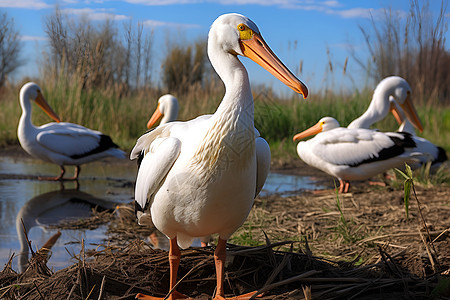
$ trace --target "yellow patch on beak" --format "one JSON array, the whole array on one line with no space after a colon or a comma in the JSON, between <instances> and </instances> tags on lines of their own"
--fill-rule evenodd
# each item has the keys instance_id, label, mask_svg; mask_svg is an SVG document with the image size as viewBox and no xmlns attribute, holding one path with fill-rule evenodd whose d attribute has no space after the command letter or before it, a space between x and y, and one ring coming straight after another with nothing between
<instances>
[{"instance_id":1,"label":"yellow patch on beak","mask_svg":"<svg viewBox=\"0 0 450 300\"><path fill-rule=\"evenodd\" d=\"M237 27L239 31L241 41L242 40L248 40L252 38L254 33L253 31L244 24L239 24Z\"/></svg>"}]
</instances>

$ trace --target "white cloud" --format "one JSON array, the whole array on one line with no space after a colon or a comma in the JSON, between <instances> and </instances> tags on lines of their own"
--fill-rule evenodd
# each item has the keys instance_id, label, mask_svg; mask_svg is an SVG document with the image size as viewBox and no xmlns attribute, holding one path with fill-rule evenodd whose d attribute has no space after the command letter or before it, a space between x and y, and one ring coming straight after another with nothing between
<instances>
[{"instance_id":1,"label":"white cloud","mask_svg":"<svg viewBox=\"0 0 450 300\"><path fill-rule=\"evenodd\" d=\"M152 6L170 5L183 4L211 3L216 3L224 5L234 5L232 6L241 5L254 5L271 6L290 7L293 5L299 5L309 3L315 3L317 0L294 0L296 1L288 0L241 0L237 2L236 0L167 0L163 1L159 0L123 0L126 2L134 4L138 4ZM325 3L325 5L335 5L339 3L334 0L328 0L330 1L319 2L321 3Z\"/></svg>"},{"instance_id":2,"label":"white cloud","mask_svg":"<svg viewBox=\"0 0 450 300\"><path fill-rule=\"evenodd\" d=\"M331 7L339 7L343 5L341 4L337 1L331 0L329 1L325 1L322 3L326 6Z\"/></svg>"},{"instance_id":3,"label":"white cloud","mask_svg":"<svg viewBox=\"0 0 450 300\"><path fill-rule=\"evenodd\" d=\"M156 6L167 5L206 3L218 3L224 5L249 5L274 6L286 9L292 9L321 12L326 14L339 16L346 19L357 18L363 18L367 19L371 18L378 19L384 15L385 9L383 8L366 8L358 7L344 8L349 6L337 0L241 0L237 2L234 0L168 0L164 1L158 0L122 0L128 3L140 5ZM404 11L395 11L395 13L402 17L406 14ZM450 13L445 16L449 17ZM155 26L160 26L155 23Z\"/></svg>"},{"instance_id":4,"label":"white cloud","mask_svg":"<svg viewBox=\"0 0 450 300\"><path fill-rule=\"evenodd\" d=\"M19 38L23 41L47 41L48 39L49 38L38 36L29 36L23 35Z\"/></svg>"},{"instance_id":5,"label":"white cloud","mask_svg":"<svg viewBox=\"0 0 450 300\"><path fill-rule=\"evenodd\" d=\"M352 9L328 11L332 14L338 15L344 18L371 18L376 12L374 9L370 8L350 8Z\"/></svg>"},{"instance_id":6,"label":"white cloud","mask_svg":"<svg viewBox=\"0 0 450 300\"><path fill-rule=\"evenodd\" d=\"M95 21L111 19L112 20L119 20L117 21L130 19L130 17L125 15L116 14L105 9L100 9L82 8L80 9L69 8L65 9L60 10L69 15L80 15L85 16L91 20Z\"/></svg>"},{"instance_id":7,"label":"white cloud","mask_svg":"<svg viewBox=\"0 0 450 300\"><path fill-rule=\"evenodd\" d=\"M174 5L177 4L192 4L204 2L205 1L197 0L168 0L164 1L158 0L123 0L128 3L145 5L152 6Z\"/></svg>"},{"instance_id":8,"label":"white cloud","mask_svg":"<svg viewBox=\"0 0 450 300\"><path fill-rule=\"evenodd\" d=\"M189 29L194 28L198 28L202 27L200 25L192 24L175 23L158 21L156 20L147 20L143 22L143 25L149 27L163 27L182 28Z\"/></svg>"},{"instance_id":9,"label":"white cloud","mask_svg":"<svg viewBox=\"0 0 450 300\"><path fill-rule=\"evenodd\" d=\"M390 13L389 8L380 8L376 9L370 8L352 8L352 9L333 11L332 13L340 16L344 18L372 18L376 20L379 20L392 13L393 16L397 16L401 18L406 18L407 12L399 10L394 10Z\"/></svg>"},{"instance_id":10,"label":"white cloud","mask_svg":"<svg viewBox=\"0 0 450 300\"><path fill-rule=\"evenodd\" d=\"M42 1L36 0L19 0L21 1L15 0L0 0L0 7L17 8L29 9L33 10L37 10L51 8L54 6L50 5Z\"/></svg>"}]
</instances>

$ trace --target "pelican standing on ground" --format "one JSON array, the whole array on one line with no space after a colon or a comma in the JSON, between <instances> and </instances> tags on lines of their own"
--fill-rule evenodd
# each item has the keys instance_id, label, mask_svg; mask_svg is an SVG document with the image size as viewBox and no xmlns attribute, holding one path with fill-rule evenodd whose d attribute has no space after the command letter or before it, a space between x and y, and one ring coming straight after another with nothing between
<instances>
[{"instance_id":1,"label":"pelican standing on ground","mask_svg":"<svg viewBox=\"0 0 450 300\"><path fill-rule=\"evenodd\" d=\"M375 123L385 118L390 110L400 125L398 132L406 132L411 134L416 146L413 151L423 154L420 156L416 156L416 161L411 164L412 169L416 169L430 160L435 167L440 165L443 161L447 160L445 150L433 144L424 138L416 136L414 127L423 132L423 127L417 113L412 101L412 89L406 80L399 76L390 76L383 79L377 86L374 92L372 100L367 110L361 116L350 123L347 128L368 128Z\"/></svg>"},{"instance_id":2,"label":"pelican standing on ground","mask_svg":"<svg viewBox=\"0 0 450 300\"><path fill-rule=\"evenodd\" d=\"M262 38L256 25L247 17L237 14L225 14L216 19L211 27L208 38L208 54L212 65L225 84L225 96L214 114L209 117L201 117L185 122L173 122L160 126L140 137L131 153L131 159L136 159L144 149L145 154L138 172L135 191L136 213L141 224L150 211L153 224L170 239L169 261L170 265L170 289L174 288L181 254L178 245L185 249L190 245L194 237L202 237L217 233L219 237L214 255L217 278L217 286L215 299L224 299L224 270L226 254L226 241L243 223L249 214L254 199L264 183L265 179L258 176L261 165L270 163L270 158L262 162L258 159L260 151L270 154L267 142L261 138L255 138L254 117L254 105L247 71L236 55L247 56L259 64L296 92L307 96L307 87L293 75L274 54ZM181 293L173 290L168 299L184 298ZM155 298L139 294L139 298Z\"/></svg>"},{"instance_id":3,"label":"pelican standing on ground","mask_svg":"<svg viewBox=\"0 0 450 300\"><path fill-rule=\"evenodd\" d=\"M159 126L163 125L169 122L172 122L176 120L178 116L178 108L179 106L177 98L170 94L167 94L160 97L158 101L157 107L147 123L147 128L150 129L160 120ZM166 241L164 241L165 237L160 237L154 231L150 236L151 241L155 247L160 248L164 247ZM212 237L209 236L200 238L200 245L205 248ZM266 169L261 168L259 172L266 172L266 174L261 176L267 177L269 170L270 165L268 164ZM203 117L209 118L212 115L204 115ZM267 156L270 163L270 151ZM259 132L257 136L259 137ZM163 243L159 242L163 241Z\"/></svg>"},{"instance_id":4,"label":"pelican standing on ground","mask_svg":"<svg viewBox=\"0 0 450 300\"><path fill-rule=\"evenodd\" d=\"M110 137L98 131L92 130L73 123L61 122L58 116L48 104L42 94L40 87L32 81L24 85L20 91L20 103L22 110L22 114L19 123L17 132L19 141L22 147L27 153L36 158L59 165L61 169L60 175L56 177L40 178L47 180L77 180L80 172L80 165L98 160L107 157L112 156L120 158L126 158L125 153L112 141ZM32 124L31 115L31 101L33 101L45 111L56 123L53 122L37 127ZM75 165L75 175L71 178L63 178L65 171L64 165Z\"/></svg>"},{"instance_id":5,"label":"pelican standing on ground","mask_svg":"<svg viewBox=\"0 0 450 300\"><path fill-rule=\"evenodd\" d=\"M402 166L405 162L411 163L416 161L419 154L413 151L416 145L410 134L406 133L390 132L381 132L374 130L359 128L346 128L340 127L338 121L331 117L323 117L317 124L293 137L294 141L300 140L309 136L317 134L314 138L301 142L297 146L297 151L299 156L304 162L329 174L338 178L340 183L339 192L347 193L349 188L349 180L364 180L391 168Z\"/></svg>"}]
</instances>

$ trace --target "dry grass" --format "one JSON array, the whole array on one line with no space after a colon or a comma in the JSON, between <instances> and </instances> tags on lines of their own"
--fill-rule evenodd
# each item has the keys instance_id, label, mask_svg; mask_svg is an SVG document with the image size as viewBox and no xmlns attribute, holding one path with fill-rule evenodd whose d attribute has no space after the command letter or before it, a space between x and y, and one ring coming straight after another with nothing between
<instances>
[{"instance_id":1,"label":"dry grass","mask_svg":"<svg viewBox=\"0 0 450 300\"><path fill-rule=\"evenodd\" d=\"M417 195L421 201L422 212L432 239L426 239L416 205L411 204L409 220L405 218L403 207L403 191L385 187L368 188L364 185L355 184L352 193L340 197L342 214L337 208L335 195L331 192L314 193L306 192L300 195L284 197L274 195L257 199L248 220L230 242L246 246L228 245L229 260L226 267L226 294L230 296L256 290L262 295L260 299L391 299L428 298L443 299L450 295L450 234L450 229L446 221L449 211L450 188L442 186L429 189L417 185ZM84 250L83 243L75 264L63 270L53 272L44 267L45 261L32 258L33 264L22 274L15 273L10 262L0 274L0 294L6 299L25 297L31 299L67 297L71 299L132 299L136 293L141 292L163 297L168 292L168 260L166 251L152 249L144 242L151 230L136 224L131 206L121 208L122 213L113 218L116 213L94 213L93 217L85 221L82 226L89 226L89 220L98 225L99 215L109 224L109 236L104 245L99 245L94 249ZM214 293L215 275L212 247L183 249L179 275L179 291L197 299L206 299ZM242 243L243 232L252 236L252 242ZM346 221L346 230L341 232L342 216ZM436 253L429 250L432 244ZM71 225L78 227L79 223Z\"/></svg>"}]
</instances>

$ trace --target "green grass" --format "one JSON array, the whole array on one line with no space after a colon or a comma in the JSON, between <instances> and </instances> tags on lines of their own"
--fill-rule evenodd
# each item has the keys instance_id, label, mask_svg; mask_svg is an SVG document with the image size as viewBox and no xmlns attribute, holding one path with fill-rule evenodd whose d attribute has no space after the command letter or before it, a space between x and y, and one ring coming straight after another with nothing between
<instances>
[{"instance_id":1,"label":"green grass","mask_svg":"<svg viewBox=\"0 0 450 300\"><path fill-rule=\"evenodd\" d=\"M335 118L340 122L341 126L346 126L354 119L361 115L368 107L371 97L371 90L364 93L352 95L346 97L340 96L324 98L312 95L306 100L296 97L286 100L267 100L259 102L255 100L255 125L262 135L270 144L272 151L272 157L276 159L288 156L291 157L293 152L295 154L296 143L292 142L292 137L297 133L306 129L317 123L323 116L330 116ZM416 134L442 147L448 152L450 152L450 107L417 107L419 116L423 122L424 128L424 132ZM388 115L385 119L373 125L372 128L376 128L382 131L396 131L399 127L395 120L392 116Z\"/></svg>"},{"instance_id":2,"label":"green grass","mask_svg":"<svg viewBox=\"0 0 450 300\"><path fill-rule=\"evenodd\" d=\"M127 151L131 150L137 138L146 131L146 123L156 107L157 100L164 92L155 89L120 98L111 92L94 90L84 91L76 84L69 81L59 80L58 82L46 84L39 82L49 103L64 121L76 123L101 131L111 136L116 143ZM270 144L273 159L296 159L296 144L292 140L293 135L308 128L325 116L335 117L344 127L360 115L367 107L371 98L372 90L347 96L339 95L329 95L325 96L312 94L306 100L296 94L284 100L267 93L255 93L255 126ZM206 92L199 87L194 88L184 96L176 95L180 102L179 120L192 119L199 115L214 112L223 96L223 86L208 87ZM450 152L450 107L418 107L418 112L425 128L424 132L419 134ZM0 146L17 144L16 130L21 111L18 100L20 86L7 87L0 102ZM52 121L37 106L33 106L33 124L40 125ZM391 116L373 126L383 131L395 131L398 127Z\"/></svg>"}]
</instances>

